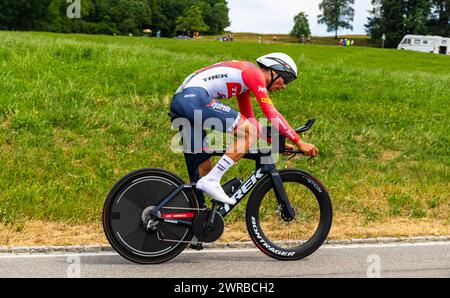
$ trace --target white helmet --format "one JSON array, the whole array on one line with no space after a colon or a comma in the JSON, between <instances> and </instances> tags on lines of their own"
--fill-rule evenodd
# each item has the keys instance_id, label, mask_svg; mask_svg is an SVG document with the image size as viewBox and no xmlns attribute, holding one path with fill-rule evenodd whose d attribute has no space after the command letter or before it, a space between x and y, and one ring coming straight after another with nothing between
<instances>
[{"instance_id":1,"label":"white helmet","mask_svg":"<svg viewBox=\"0 0 450 298\"><path fill-rule=\"evenodd\" d=\"M274 79L272 76L272 81L269 87L281 76L286 84L287 84L297 79L298 75L297 70L297 66L293 59L289 56L283 53L272 53L258 58L257 61L258 65L263 68L267 68L276 72L279 76Z\"/></svg>"}]
</instances>

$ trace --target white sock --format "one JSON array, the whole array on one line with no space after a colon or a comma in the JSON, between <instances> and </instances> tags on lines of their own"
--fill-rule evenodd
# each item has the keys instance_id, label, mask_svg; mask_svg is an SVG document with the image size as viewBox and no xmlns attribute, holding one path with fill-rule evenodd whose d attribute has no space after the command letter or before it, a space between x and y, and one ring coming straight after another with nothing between
<instances>
[{"instance_id":1,"label":"white sock","mask_svg":"<svg viewBox=\"0 0 450 298\"><path fill-rule=\"evenodd\" d=\"M231 158L226 155L223 155L222 157L212 170L204 177L207 180L217 181L221 182L220 181L222 177L228 169L232 167L235 163Z\"/></svg>"}]
</instances>

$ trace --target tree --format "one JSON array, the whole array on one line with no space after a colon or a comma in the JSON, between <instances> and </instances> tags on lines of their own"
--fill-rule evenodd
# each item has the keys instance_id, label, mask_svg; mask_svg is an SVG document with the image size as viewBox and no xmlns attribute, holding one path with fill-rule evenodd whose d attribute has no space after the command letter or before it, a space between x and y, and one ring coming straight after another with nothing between
<instances>
[{"instance_id":1,"label":"tree","mask_svg":"<svg viewBox=\"0 0 450 298\"><path fill-rule=\"evenodd\" d=\"M220 2L215 4L212 8L212 13L211 13L213 21L209 24L208 24L210 28L209 33L214 35L217 34L221 34L223 33L225 28L231 25L231 23L228 16L229 12L229 10L226 3L224 2Z\"/></svg>"},{"instance_id":2,"label":"tree","mask_svg":"<svg viewBox=\"0 0 450 298\"><path fill-rule=\"evenodd\" d=\"M160 4L158 0L150 0L149 3L151 8L152 14L152 24L151 29L155 32L162 31L164 35L168 35L169 31L170 31L167 17L163 14L161 5Z\"/></svg>"},{"instance_id":3,"label":"tree","mask_svg":"<svg viewBox=\"0 0 450 298\"><path fill-rule=\"evenodd\" d=\"M165 28L167 28L166 30L162 29L163 36L171 36L175 35L176 23L176 19L183 14L190 5L192 5L192 1L188 0L158 0L158 4L161 8L161 12L166 18Z\"/></svg>"},{"instance_id":4,"label":"tree","mask_svg":"<svg viewBox=\"0 0 450 298\"><path fill-rule=\"evenodd\" d=\"M371 11L369 11L370 16L368 18L367 24L364 25L366 29L367 34L370 36L372 41L378 43L380 42L382 34L384 29L383 25L381 21L381 0L372 0L372 5L373 7Z\"/></svg>"},{"instance_id":5,"label":"tree","mask_svg":"<svg viewBox=\"0 0 450 298\"><path fill-rule=\"evenodd\" d=\"M377 14L374 8L372 12L373 15L366 26L368 34L369 34L374 42L381 44L381 38L384 33L386 37L385 47L395 47L398 40L402 38L404 34L404 21L402 5L402 1L394 0L384 0L380 1L374 0L373 3L375 7L376 3L379 7Z\"/></svg>"},{"instance_id":6,"label":"tree","mask_svg":"<svg viewBox=\"0 0 450 298\"><path fill-rule=\"evenodd\" d=\"M405 28L405 34L409 34L426 35L429 31L427 25L431 9L431 0L410 0L405 2L403 7L405 22L404 26Z\"/></svg>"},{"instance_id":7,"label":"tree","mask_svg":"<svg viewBox=\"0 0 450 298\"><path fill-rule=\"evenodd\" d=\"M4 29L15 30L46 30L44 25L50 18L48 8L52 0L31 1L25 0L0 0L0 24Z\"/></svg>"},{"instance_id":8,"label":"tree","mask_svg":"<svg viewBox=\"0 0 450 298\"><path fill-rule=\"evenodd\" d=\"M432 0L432 6L428 25L429 29L432 34L437 35L446 36L446 37L450 36L450 0Z\"/></svg>"},{"instance_id":9,"label":"tree","mask_svg":"<svg viewBox=\"0 0 450 298\"><path fill-rule=\"evenodd\" d=\"M222 34L224 31L224 29L230 25L230 21L228 16L229 12L226 0L199 0L198 6L202 8L205 23L209 28L208 33L214 35Z\"/></svg>"},{"instance_id":10,"label":"tree","mask_svg":"<svg viewBox=\"0 0 450 298\"><path fill-rule=\"evenodd\" d=\"M354 10L352 6L354 4L354 0L323 0L319 5L319 9L322 10L322 14L318 16L318 24L326 24L328 33L329 32L335 31L335 38L337 38L337 32L339 28L350 29L354 29L350 22L353 22L354 14Z\"/></svg>"},{"instance_id":11,"label":"tree","mask_svg":"<svg viewBox=\"0 0 450 298\"><path fill-rule=\"evenodd\" d=\"M290 35L299 38L302 36L306 36L307 37L311 35L309 24L307 17L308 17L304 12L300 12L299 14L294 17L294 27L291 32Z\"/></svg>"},{"instance_id":12,"label":"tree","mask_svg":"<svg viewBox=\"0 0 450 298\"><path fill-rule=\"evenodd\" d=\"M189 31L194 32L198 31L199 32L204 32L208 31L209 27L205 23L203 19L203 15L200 7L194 5L187 9L183 16L178 17L176 20L176 27L175 31L180 32L184 32Z\"/></svg>"},{"instance_id":13,"label":"tree","mask_svg":"<svg viewBox=\"0 0 450 298\"><path fill-rule=\"evenodd\" d=\"M143 28L151 28L154 32L161 31L162 36L173 36L178 24L178 29L207 32L211 34L221 34L230 23L228 15L229 11L226 0L81 0L81 18L68 18L67 9L73 4L67 0L0 0L0 30L27 30L65 32L75 32L95 34L100 33L109 34L118 33L129 34L127 33L141 34Z\"/></svg>"},{"instance_id":14,"label":"tree","mask_svg":"<svg viewBox=\"0 0 450 298\"><path fill-rule=\"evenodd\" d=\"M429 33L429 30L427 26L431 5L430 0L410 0L406 1L392 0L374 0L373 3L380 9L376 14L375 8L372 12L372 17L369 18L366 26L366 30L374 42L381 43L381 37L384 33L386 36L385 47L397 47L398 44L406 34L414 34L425 35Z\"/></svg>"},{"instance_id":15,"label":"tree","mask_svg":"<svg viewBox=\"0 0 450 298\"><path fill-rule=\"evenodd\" d=\"M45 28L44 30L58 32L71 33L69 32L84 33L97 33L94 27L97 25L93 23L97 20L92 19L95 14L95 7L94 3L90 0L86 1L80 1L81 8L80 9L80 13L81 19L72 19L68 18L67 13L68 5L71 5L65 0L52 0L47 9L50 17L47 21L42 22Z\"/></svg>"},{"instance_id":16,"label":"tree","mask_svg":"<svg viewBox=\"0 0 450 298\"><path fill-rule=\"evenodd\" d=\"M142 32L142 29L151 25L151 11L146 0L116 0L112 2L115 4L112 9L112 18L113 22L117 24L117 28L123 33L129 33L138 34Z\"/></svg>"}]
</instances>

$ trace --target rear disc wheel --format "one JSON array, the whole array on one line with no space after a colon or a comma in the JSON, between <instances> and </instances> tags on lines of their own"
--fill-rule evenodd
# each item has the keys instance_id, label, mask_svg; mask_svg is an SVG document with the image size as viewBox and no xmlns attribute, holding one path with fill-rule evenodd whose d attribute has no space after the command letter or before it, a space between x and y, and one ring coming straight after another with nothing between
<instances>
[{"instance_id":1,"label":"rear disc wheel","mask_svg":"<svg viewBox=\"0 0 450 298\"><path fill-rule=\"evenodd\" d=\"M131 173L122 178L111 190L105 202L103 212L103 226L105 234L112 247L123 257L134 262L144 264L154 264L168 261L183 251L193 236L192 226L168 223L154 219L149 215L149 211L153 209L166 197L184 183L180 178L169 172L158 169L143 169ZM197 201L193 192L188 188L179 193L159 211L161 216L179 214L184 216L183 220L192 222L198 212ZM153 220L150 224L153 228L148 229L150 220ZM172 241L165 241L161 240L163 234L163 239L169 239Z\"/></svg>"}]
</instances>

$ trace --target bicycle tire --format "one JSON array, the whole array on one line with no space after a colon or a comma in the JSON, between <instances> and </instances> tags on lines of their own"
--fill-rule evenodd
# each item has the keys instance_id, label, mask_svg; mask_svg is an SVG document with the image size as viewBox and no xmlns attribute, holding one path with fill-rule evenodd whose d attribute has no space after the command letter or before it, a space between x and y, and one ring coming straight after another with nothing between
<instances>
[{"instance_id":1,"label":"bicycle tire","mask_svg":"<svg viewBox=\"0 0 450 298\"><path fill-rule=\"evenodd\" d=\"M256 186L249 199L246 210L246 219L247 229L253 242L262 252L271 257L280 260L298 260L306 257L315 252L323 243L326 239L331 228L333 214L331 201L328 192L320 181L304 171L293 169L288 169L279 171L284 186L289 183L293 183L300 188L302 192L309 193L310 201L316 201L318 205L317 209L320 213L317 217L318 224L314 230L313 234L306 239L297 239L291 242L280 239L275 239L271 234L275 234L274 228L262 227L261 221L263 217L267 217L273 220L277 215L279 221L283 222L280 214L267 216L261 214L264 202L269 200L273 201L265 214L270 214L276 210L270 210L273 206L278 203L274 195L270 195L273 188L273 184L270 176L268 175L261 180ZM308 210L303 210L292 201L293 195L288 192L288 197L291 204L297 214L294 222L307 221L299 218L301 214L306 214ZM296 246L288 247L282 242L294 244ZM286 231L281 231L281 234L286 233Z\"/></svg>"},{"instance_id":2,"label":"bicycle tire","mask_svg":"<svg viewBox=\"0 0 450 298\"><path fill-rule=\"evenodd\" d=\"M159 222L156 227L161 230L180 241L178 242L168 242L159 240L156 232L147 232L142 222L142 212L150 206L155 206L179 186L184 184L183 180L176 175L165 170L148 168L137 170L126 175L115 184L109 193L104 204L102 220L104 232L113 249L123 257L133 262L141 264L156 264L168 261L176 256L184 250L188 244L181 241L190 241L193 236L192 227L181 226L169 223ZM185 189L176 196L171 202L167 204L162 212L171 208L178 210L185 208L196 214L199 212L191 210L199 207L196 197L192 189Z\"/></svg>"}]
</instances>

